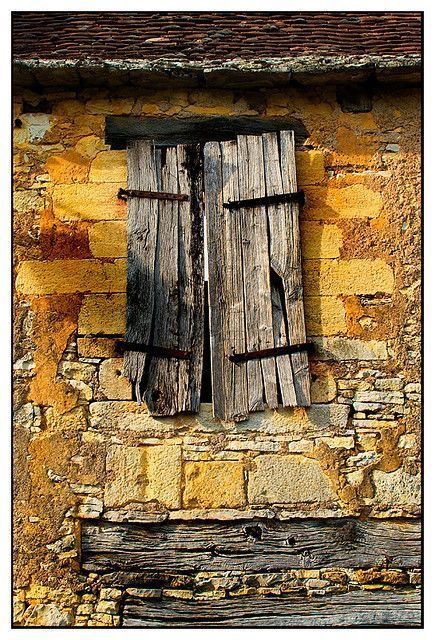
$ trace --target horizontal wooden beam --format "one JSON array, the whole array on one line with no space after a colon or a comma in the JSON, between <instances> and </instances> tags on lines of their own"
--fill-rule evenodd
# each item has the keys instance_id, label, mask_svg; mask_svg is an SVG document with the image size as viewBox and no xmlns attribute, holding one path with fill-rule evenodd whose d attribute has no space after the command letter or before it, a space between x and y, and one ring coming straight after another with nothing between
<instances>
[{"instance_id":1,"label":"horizontal wooden beam","mask_svg":"<svg viewBox=\"0 0 435 640\"><path fill-rule=\"evenodd\" d=\"M404 568L418 568L421 560L420 525L418 521L401 521L361 520L354 518L331 519L302 519L285 522L266 520L230 522L170 522L144 525L140 524L98 522L82 526L82 565L84 570L102 573L175 571L179 572L243 570L250 571L271 571L295 568L325 568L329 567L358 568L378 566Z\"/></svg>"},{"instance_id":2,"label":"horizontal wooden beam","mask_svg":"<svg viewBox=\"0 0 435 640\"><path fill-rule=\"evenodd\" d=\"M421 625L420 591L416 589L400 589L392 591L369 591L361 590L338 594L310 597L298 595L251 597L241 596L219 600L182 600L175 598L164 597L160 600L141 599L137 597L127 596L123 612L123 626L128 627L302 627L417 627Z\"/></svg>"}]
</instances>

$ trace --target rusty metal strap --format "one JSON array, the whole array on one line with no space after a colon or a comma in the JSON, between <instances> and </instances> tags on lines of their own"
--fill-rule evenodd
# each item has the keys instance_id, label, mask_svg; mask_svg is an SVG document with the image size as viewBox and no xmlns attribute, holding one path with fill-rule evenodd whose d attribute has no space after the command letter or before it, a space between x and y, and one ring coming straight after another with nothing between
<instances>
[{"instance_id":1,"label":"rusty metal strap","mask_svg":"<svg viewBox=\"0 0 435 640\"><path fill-rule=\"evenodd\" d=\"M189 201L189 195L185 194L180 194L161 192L147 191L131 189L126 189L120 188L118 192L118 198L125 201L130 197L146 198L151 199L163 200L182 201Z\"/></svg>"},{"instance_id":2,"label":"rusty metal strap","mask_svg":"<svg viewBox=\"0 0 435 640\"><path fill-rule=\"evenodd\" d=\"M267 349L249 352L239 353L232 354L228 356L229 360L236 363L251 360L283 355L306 351L312 351L314 347L313 343L307 342L305 343L276 347Z\"/></svg>"},{"instance_id":3,"label":"rusty metal strap","mask_svg":"<svg viewBox=\"0 0 435 640\"><path fill-rule=\"evenodd\" d=\"M297 202L304 205L305 199L304 190L299 190L295 192L273 195L254 198L234 201L223 203L223 207L231 210L259 206L263 206L293 202Z\"/></svg>"},{"instance_id":4,"label":"rusty metal strap","mask_svg":"<svg viewBox=\"0 0 435 640\"><path fill-rule=\"evenodd\" d=\"M147 353L156 357L171 358L187 360L191 357L191 352L173 348L169 348L128 342L119 339L116 343L116 350L121 353L128 351L133 351Z\"/></svg>"}]
</instances>

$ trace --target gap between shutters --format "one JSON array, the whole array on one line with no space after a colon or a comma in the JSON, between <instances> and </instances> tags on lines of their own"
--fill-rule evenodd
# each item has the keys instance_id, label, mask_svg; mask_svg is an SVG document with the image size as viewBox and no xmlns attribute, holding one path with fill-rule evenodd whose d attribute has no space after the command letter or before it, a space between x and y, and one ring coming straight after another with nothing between
<instances>
[{"instance_id":1,"label":"gap between shutters","mask_svg":"<svg viewBox=\"0 0 435 640\"><path fill-rule=\"evenodd\" d=\"M226 420L244 420L252 412L268 407L309 405L309 377L302 294L302 282L298 216L303 194L297 191L293 132L238 136L236 140L205 143L202 173L200 145L155 148L150 141L132 141L129 145L129 188L120 194L128 200L128 289L126 341L120 345L125 353L125 373L135 385L137 399L146 403L152 415L162 416L199 410L203 350L204 290L203 255L202 182L203 178L209 262L210 341L214 416Z\"/></svg>"}]
</instances>

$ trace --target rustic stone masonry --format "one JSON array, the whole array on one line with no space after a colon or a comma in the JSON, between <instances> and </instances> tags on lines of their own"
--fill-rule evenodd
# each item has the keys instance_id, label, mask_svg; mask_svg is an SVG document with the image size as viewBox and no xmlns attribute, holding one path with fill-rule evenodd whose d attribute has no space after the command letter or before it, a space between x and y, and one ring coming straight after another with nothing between
<instances>
[{"instance_id":1,"label":"rustic stone masonry","mask_svg":"<svg viewBox=\"0 0 435 640\"><path fill-rule=\"evenodd\" d=\"M14 113L16 322L15 327L15 474L14 497L16 624L27 626L116 626L134 624L139 601L224 600L262 596L287 598L296 594L312 598L366 591L416 594L419 570L402 567L307 568L273 572L222 571L140 575L131 585L82 568L81 532L83 524L264 520L286 522L294 518L367 518L415 522L420 513L419 222L419 92L416 88L377 87L369 113L342 112L333 86L248 91L164 90L124 88L16 92ZM112 149L105 143L105 120L108 115L124 115L187 118L194 116L289 116L302 122L309 134L297 151L298 181L307 198L301 217L305 312L309 337L316 345L311 360L312 407L257 413L240 425L213 420L210 405L202 404L200 414L157 420L133 400L114 341L125 330L126 205L115 196L126 183L126 151Z\"/></svg>"}]
</instances>

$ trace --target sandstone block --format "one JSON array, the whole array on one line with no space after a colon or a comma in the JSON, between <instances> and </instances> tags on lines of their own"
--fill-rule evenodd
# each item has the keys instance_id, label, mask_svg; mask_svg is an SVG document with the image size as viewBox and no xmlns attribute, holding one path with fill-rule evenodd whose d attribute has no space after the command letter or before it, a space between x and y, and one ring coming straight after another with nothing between
<instances>
[{"instance_id":1,"label":"sandstone block","mask_svg":"<svg viewBox=\"0 0 435 640\"><path fill-rule=\"evenodd\" d=\"M127 165L126 152L123 150L111 150L109 151L103 151L99 153L92 162L89 174L89 182L114 182L127 182Z\"/></svg>"},{"instance_id":2,"label":"sandstone block","mask_svg":"<svg viewBox=\"0 0 435 640\"><path fill-rule=\"evenodd\" d=\"M211 462L190 462L185 464L185 489L183 499L183 506L189 508L201 507L206 508L234 508L244 506L246 502L244 483L244 470L242 464L235 462L223 462L213 461Z\"/></svg>"},{"instance_id":3,"label":"sandstone block","mask_svg":"<svg viewBox=\"0 0 435 640\"><path fill-rule=\"evenodd\" d=\"M67 609L63 609L54 604L37 604L30 609L30 613L26 614L25 621L25 626L46 627L68 627L72 625L73 621L73 616L71 610Z\"/></svg>"},{"instance_id":4,"label":"sandstone block","mask_svg":"<svg viewBox=\"0 0 435 640\"><path fill-rule=\"evenodd\" d=\"M24 261L18 266L16 285L18 292L31 295L54 294L85 292L107 293L125 291L126 285L126 261L121 259L110 262L102 262L98 260L86 259L41 261L34 260Z\"/></svg>"},{"instance_id":5,"label":"sandstone block","mask_svg":"<svg viewBox=\"0 0 435 640\"><path fill-rule=\"evenodd\" d=\"M108 399L119 400L132 400L132 386L129 380L122 375L123 367L123 358L112 358L103 361L100 367L99 376L100 390Z\"/></svg>"},{"instance_id":6,"label":"sandstone block","mask_svg":"<svg viewBox=\"0 0 435 640\"><path fill-rule=\"evenodd\" d=\"M388 356L385 342L379 341L364 341L357 339L353 339L336 337L330 338L313 338L316 348L316 359L321 360L367 360L386 360Z\"/></svg>"},{"instance_id":7,"label":"sandstone block","mask_svg":"<svg viewBox=\"0 0 435 640\"><path fill-rule=\"evenodd\" d=\"M121 294L105 295L91 295L85 296L79 315L78 326L78 334L124 334L126 325L126 295L122 292Z\"/></svg>"},{"instance_id":8,"label":"sandstone block","mask_svg":"<svg viewBox=\"0 0 435 640\"><path fill-rule=\"evenodd\" d=\"M322 403L329 402L335 398L337 389L335 379L327 365L325 365L318 363L315 367L314 371L312 371L311 396L311 401L314 403Z\"/></svg>"},{"instance_id":9,"label":"sandstone block","mask_svg":"<svg viewBox=\"0 0 435 640\"><path fill-rule=\"evenodd\" d=\"M78 353L79 357L88 358L109 358L116 357L118 354L116 347L116 343L117 339L96 337L84 338L79 337L77 340Z\"/></svg>"},{"instance_id":10,"label":"sandstone block","mask_svg":"<svg viewBox=\"0 0 435 640\"><path fill-rule=\"evenodd\" d=\"M108 183L64 184L55 186L53 192L53 211L56 218L65 221L88 220L109 220L124 219L126 216L126 203L118 198L117 194L120 187L125 187L125 183Z\"/></svg>"},{"instance_id":11,"label":"sandstone block","mask_svg":"<svg viewBox=\"0 0 435 640\"><path fill-rule=\"evenodd\" d=\"M308 187L305 189L306 201L303 211L303 218L317 220L339 218L363 218L361 217L373 218L379 216L382 208L382 197L380 192L373 190L362 184L353 184L342 188L330 187Z\"/></svg>"},{"instance_id":12,"label":"sandstone block","mask_svg":"<svg viewBox=\"0 0 435 640\"><path fill-rule=\"evenodd\" d=\"M404 404L404 398L403 394L399 391L358 391L355 393L354 400L357 402L366 403L375 403L398 404Z\"/></svg>"},{"instance_id":13,"label":"sandstone block","mask_svg":"<svg viewBox=\"0 0 435 640\"><path fill-rule=\"evenodd\" d=\"M45 167L49 174L51 181L56 184L67 184L79 182L86 182L89 171L89 159L84 157L74 150L68 150L61 154L54 155L48 158Z\"/></svg>"},{"instance_id":14,"label":"sandstone block","mask_svg":"<svg viewBox=\"0 0 435 640\"><path fill-rule=\"evenodd\" d=\"M375 389L382 391L399 391L403 388L404 384L403 379L399 378L384 378L375 380Z\"/></svg>"},{"instance_id":15,"label":"sandstone block","mask_svg":"<svg viewBox=\"0 0 435 640\"><path fill-rule=\"evenodd\" d=\"M109 448L106 461L107 478L104 497L106 507L121 507L133 502L145 503L151 501L157 501L168 509L180 508L181 452L181 447L177 445L162 445L135 447L120 445L114 445Z\"/></svg>"},{"instance_id":16,"label":"sandstone block","mask_svg":"<svg viewBox=\"0 0 435 640\"><path fill-rule=\"evenodd\" d=\"M383 506L387 508L392 507L419 508L421 499L421 479L420 475L411 475L400 468L395 471L388 473L377 470L373 470L373 482L375 489L375 503Z\"/></svg>"},{"instance_id":17,"label":"sandstone block","mask_svg":"<svg viewBox=\"0 0 435 640\"><path fill-rule=\"evenodd\" d=\"M88 232L89 244L93 256L98 257L127 257L127 238L126 223L123 221L103 221L95 224L90 227Z\"/></svg>"},{"instance_id":18,"label":"sandstone block","mask_svg":"<svg viewBox=\"0 0 435 640\"><path fill-rule=\"evenodd\" d=\"M338 297L330 296L304 296L304 307L305 313L307 334L310 336L327 336L345 333L347 328L346 319L345 307L343 303Z\"/></svg>"},{"instance_id":19,"label":"sandstone block","mask_svg":"<svg viewBox=\"0 0 435 640\"><path fill-rule=\"evenodd\" d=\"M394 275L390 266L384 261L380 259L370 260L355 259L342 261L334 260L309 260L304 262L303 269L304 289L305 295L314 296L321 295L325 296L388 293L392 293L394 289Z\"/></svg>"},{"instance_id":20,"label":"sandstone block","mask_svg":"<svg viewBox=\"0 0 435 640\"><path fill-rule=\"evenodd\" d=\"M340 249L342 245L342 232L340 228L333 224L323 224L318 222L304 221L301 225L301 245L303 258L310 259L320 259L337 258L340 254Z\"/></svg>"},{"instance_id":21,"label":"sandstone block","mask_svg":"<svg viewBox=\"0 0 435 640\"><path fill-rule=\"evenodd\" d=\"M297 183L302 187L319 183L325 178L325 170L324 157L322 151L312 150L305 151L296 151Z\"/></svg>"},{"instance_id":22,"label":"sandstone block","mask_svg":"<svg viewBox=\"0 0 435 640\"><path fill-rule=\"evenodd\" d=\"M278 455L259 455L254 462L254 469L249 471L248 492L248 499L250 504L279 504L318 503L333 502L337 500L337 496L329 480L322 470L318 461L297 455L282 456Z\"/></svg>"}]
</instances>

